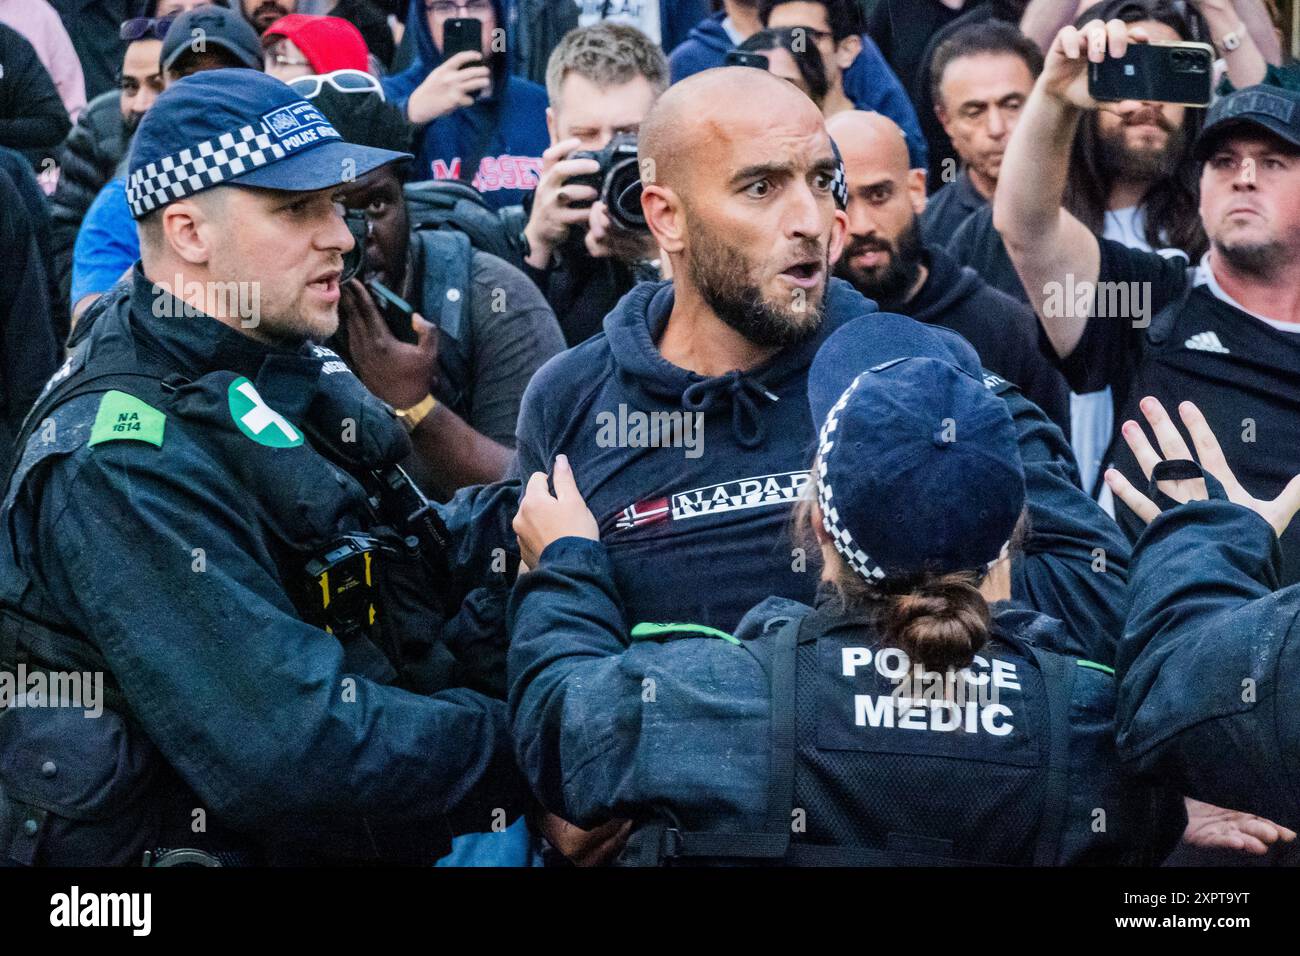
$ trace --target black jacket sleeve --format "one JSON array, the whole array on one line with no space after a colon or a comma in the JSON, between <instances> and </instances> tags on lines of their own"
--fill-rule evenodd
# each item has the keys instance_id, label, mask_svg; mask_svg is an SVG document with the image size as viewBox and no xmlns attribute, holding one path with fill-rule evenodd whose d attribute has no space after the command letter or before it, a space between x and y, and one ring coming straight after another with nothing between
<instances>
[{"instance_id":1,"label":"black jacket sleeve","mask_svg":"<svg viewBox=\"0 0 1300 956\"><path fill-rule=\"evenodd\" d=\"M17 187L7 173L0 171L0 252L5 266L0 271L0 466L6 473L12 444L31 405L62 359L52 320L49 286L34 232Z\"/></svg>"},{"instance_id":2,"label":"black jacket sleeve","mask_svg":"<svg viewBox=\"0 0 1300 956\"><path fill-rule=\"evenodd\" d=\"M61 301L67 302L70 296L73 248L83 218L105 183L111 179L124 150L123 132L117 92L110 92L87 106L56 154L59 166L59 182L49 202L52 231L53 275Z\"/></svg>"},{"instance_id":3,"label":"black jacket sleeve","mask_svg":"<svg viewBox=\"0 0 1300 956\"><path fill-rule=\"evenodd\" d=\"M71 123L54 83L29 42L15 30L0 23L0 62L3 66L3 74L0 78L0 145L23 150L36 167L40 167L38 152L44 150L50 155L70 130Z\"/></svg>"},{"instance_id":4,"label":"black jacket sleeve","mask_svg":"<svg viewBox=\"0 0 1300 956\"><path fill-rule=\"evenodd\" d=\"M690 827L757 826L765 810L770 752L770 690L766 673L747 645L710 637L660 641L631 639L604 545L599 542L567 536L552 543L539 555L538 567L521 577L510 602L509 702L511 727L520 764L541 803L575 824L589 826L614 817L641 818L665 808Z\"/></svg>"},{"instance_id":5,"label":"black jacket sleeve","mask_svg":"<svg viewBox=\"0 0 1300 956\"><path fill-rule=\"evenodd\" d=\"M231 495L228 473L211 463L176 423L169 420L162 447L115 441L80 450L54 467L24 510L36 517L35 548L25 570L47 594L65 596L69 623L100 650L149 738L211 811L235 828L278 842L319 841L322 847L359 846L358 852L372 852L356 833L404 827L411 844L447 829L488 830L498 808L514 816L525 806L525 790L512 756L504 704L460 688L424 697L348 672L339 640L301 620L284 588L264 530ZM195 548L203 548L204 564L195 565Z\"/></svg>"},{"instance_id":6,"label":"black jacket sleeve","mask_svg":"<svg viewBox=\"0 0 1300 956\"><path fill-rule=\"evenodd\" d=\"M1295 706L1296 689L1300 686L1300 638L1295 623L1300 610L1300 585L1278 591L1280 550L1273 528L1250 510L1220 499L1183 504L1158 516L1141 536L1134 550L1131 608L1118 659L1117 741L1120 757L1131 770L1164 779L1193 798L1262 815L1293 828L1300 822L1300 709Z\"/></svg>"},{"instance_id":7,"label":"black jacket sleeve","mask_svg":"<svg viewBox=\"0 0 1300 956\"><path fill-rule=\"evenodd\" d=\"M1080 487L1072 452L1061 431L1014 387L1004 384L999 387L1017 428L1026 484L1027 525L1020 553L1012 559L1012 599L1063 622L1072 644L1058 648L1060 652L1111 666L1124 618L1130 549L1126 538L1111 518Z\"/></svg>"}]
</instances>

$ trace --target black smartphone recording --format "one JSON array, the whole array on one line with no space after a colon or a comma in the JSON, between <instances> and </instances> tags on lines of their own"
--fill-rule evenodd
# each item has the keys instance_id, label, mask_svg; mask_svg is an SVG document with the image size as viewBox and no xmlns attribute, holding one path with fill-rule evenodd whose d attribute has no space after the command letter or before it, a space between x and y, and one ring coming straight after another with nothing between
<instances>
[{"instance_id":1,"label":"black smartphone recording","mask_svg":"<svg viewBox=\"0 0 1300 956\"><path fill-rule=\"evenodd\" d=\"M1134 43L1129 45L1123 58L1106 58L1100 63L1088 63L1088 91L1095 100L1112 102L1127 100L1170 103L1203 108L1210 103L1213 79L1214 50L1208 44L1195 42L1173 43Z\"/></svg>"},{"instance_id":2,"label":"black smartphone recording","mask_svg":"<svg viewBox=\"0 0 1300 956\"><path fill-rule=\"evenodd\" d=\"M376 279L371 278L365 284L390 331L397 339L412 345L418 340L412 325L413 308L403 299Z\"/></svg>"},{"instance_id":3,"label":"black smartphone recording","mask_svg":"<svg viewBox=\"0 0 1300 956\"><path fill-rule=\"evenodd\" d=\"M443 44L443 59L448 59L458 53L466 51L472 51L480 55L479 63L470 65L482 65L481 53L482 49L482 21L475 18L454 18L446 21L444 25ZM473 99L478 99L482 91L476 91L470 94Z\"/></svg>"}]
</instances>

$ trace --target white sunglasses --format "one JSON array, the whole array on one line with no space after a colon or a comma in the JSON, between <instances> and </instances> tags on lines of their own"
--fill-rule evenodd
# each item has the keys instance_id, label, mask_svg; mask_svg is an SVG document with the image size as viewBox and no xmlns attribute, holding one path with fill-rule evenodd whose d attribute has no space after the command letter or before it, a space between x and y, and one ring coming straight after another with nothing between
<instances>
[{"instance_id":1,"label":"white sunglasses","mask_svg":"<svg viewBox=\"0 0 1300 956\"><path fill-rule=\"evenodd\" d=\"M326 74L316 74L300 77L289 81L288 85L305 98L310 100L316 97L326 84L341 93L377 93L382 101L384 97L383 89L377 77L362 71L350 68L337 70Z\"/></svg>"}]
</instances>

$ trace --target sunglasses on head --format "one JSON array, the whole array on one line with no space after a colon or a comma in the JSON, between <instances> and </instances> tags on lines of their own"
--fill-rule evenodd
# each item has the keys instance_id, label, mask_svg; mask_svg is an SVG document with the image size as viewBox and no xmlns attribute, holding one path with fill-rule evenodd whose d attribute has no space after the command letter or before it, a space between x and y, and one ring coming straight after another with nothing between
<instances>
[{"instance_id":1,"label":"sunglasses on head","mask_svg":"<svg viewBox=\"0 0 1300 956\"><path fill-rule=\"evenodd\" d=\"M310 100L316 97L326 85L341 93L377 93L382 101L384 97L382 86L376 77L357 69L340 69L330 73L309 75L289 81L288 85L306 99Z\"/></svg>"},{"instance_id":2,"label":"sunglasses on head","mask_svg":"<svg viewBox=\"0 0 1300 956\"><path fill-rule=\"evenodd\" d=\"M174 14L161 18L138 17L127 20L121 24L119 32L120 39L127 42L132 42L144 39L164 40L172 23L176 18Z\"/></svg>"}]
</instances>

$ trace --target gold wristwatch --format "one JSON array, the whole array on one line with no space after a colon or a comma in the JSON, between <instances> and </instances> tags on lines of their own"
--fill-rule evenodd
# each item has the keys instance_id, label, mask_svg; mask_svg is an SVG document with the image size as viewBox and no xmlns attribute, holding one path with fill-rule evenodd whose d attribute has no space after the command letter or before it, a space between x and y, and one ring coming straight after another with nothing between
<instances>
[{"instance_id":1,"label":"gold wristwatch","mask_svg":"<svg viewBox=\"0 0 1300 956\"><path fill-rule=\"evenodd\" d=\"M419 424L437 405L437 400L429 393L425 398L411 407L397 410L396 415L405 428L410 434Z\"/></svg>"}]
</instances>

